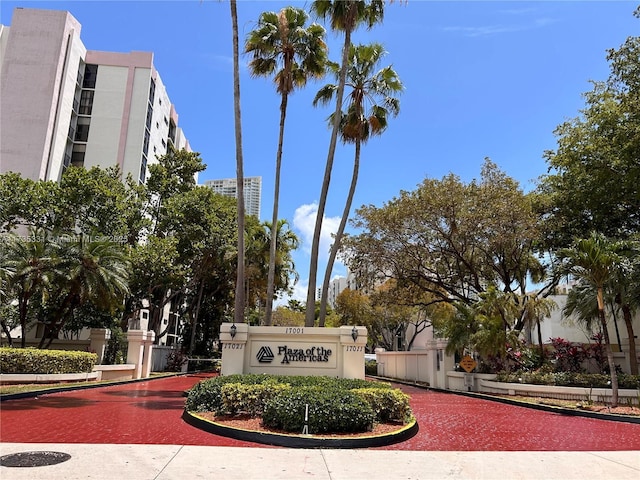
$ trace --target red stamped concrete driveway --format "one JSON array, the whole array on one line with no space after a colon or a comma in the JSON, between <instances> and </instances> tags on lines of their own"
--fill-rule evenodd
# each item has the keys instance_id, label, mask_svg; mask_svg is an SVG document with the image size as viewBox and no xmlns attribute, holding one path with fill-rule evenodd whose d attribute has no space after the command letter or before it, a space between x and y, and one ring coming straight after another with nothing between
<instances>
[{"instance_id":1,"label":"red stamped concrete driveway","mask_svg":"<svg viewBox=\"0 0 640 480\"><path fill-rule=\"evenodd\" d=\"M10 443L168 444L175 445L232 446L255 447L259 445L209 434L187 424L181 418L184 402L183 392L206 376L190 375L43 395L37 398L4 401L0 406L0 441ZM406 442L381 448L387 450L457 451L583 451L640 450L640 425L557 414L458 395L435 392L403 385L401 389L411 396L411 404L420 426L418 434Z\"/></svg>"}]
</instances>

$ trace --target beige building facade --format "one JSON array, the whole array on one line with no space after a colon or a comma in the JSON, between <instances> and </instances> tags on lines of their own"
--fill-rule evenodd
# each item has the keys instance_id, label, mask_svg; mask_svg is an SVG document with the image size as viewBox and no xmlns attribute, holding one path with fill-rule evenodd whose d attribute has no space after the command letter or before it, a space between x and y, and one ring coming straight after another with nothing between
<instances>
[{"instance_id":1,"label":"beige building facade","mask_svg":"<svg viewBox=\"0 0 640 480\"><path fill-rule=\"evenodd\" d=\"M125 176L129 175L143 184L148 176L148 165L167 152L169 147L190 149L189 143L178 125L178 115L153 64L153 52L116 53L87 50L80 37L82 25L68 12L64 11L16 8L9 26L0 26L0 97L2 101L0 115L0 173L16 172L32 180L58 180L67 166L102 167L118 166Z\"/></svg>"}]
</instances>

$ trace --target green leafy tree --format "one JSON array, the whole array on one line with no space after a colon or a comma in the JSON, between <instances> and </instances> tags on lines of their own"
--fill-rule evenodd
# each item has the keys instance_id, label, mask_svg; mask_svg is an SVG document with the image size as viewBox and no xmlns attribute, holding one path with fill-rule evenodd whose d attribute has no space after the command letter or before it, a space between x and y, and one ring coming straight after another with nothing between
<instances>
[{"instance_id":1,"label":"green leafy tree","mask_svg":"<svg viewBox=\"0 0 640 480\"><path fill-rule=\"evenodd\" d=\"M354 164L351 182L342 217L332 245L323 280L319 319L319 326L324 326L329 286L334 263L351 209L359 174L361 146L369 140L370 136L380 135L386 130L389 116L396 116L399 112L399 99L394 96L402 91L403 86L396 72L389 66L380 70L376 70L386 52L380 44L350 46L346 85L350 90L347 96L346 112L341 113L339 132L343 142L355 144ZM324 86L314 98L314 105L330 103L338 87L335 83ZM337 64L330 64L334 74L338 79L340 70ZM330 125L334 119L330 117Z\"/></svg>"},{"instance_id":2,"label":"green leafy tree","mask_svg":"<svg viewBox=\"0 0 640 480\"><path fill-rule=\"evenodd\" d=\"M315 310L308 307L315 304L315 295L319 248L321 230L333 165L337 140L340 126L341 114L348 67L348 56L351 46L351 35L361 24L365 24L370 28L382 21L384 14L384 0L315 0L312 4L311 9L318 17L329 21L332 30L344 33L341 64L337 88L335 97L336 103L328 153L318 206L312 243L307 294L307 310L305 318L305 326L314 326L316 317Z\"/></svg>"},{"instance_id":3,"label":"green leafy tree","mask_svg":"<svg viewBox=\"0 0 640 480\"><path fill-rule=\"evenodd\" d=\"M592 286L596 292L598 316L605 341L605 346L611 379L612 397L612 406L618 406L618 382L616 369L611 348L605 311L605 287L612 278L621 261L620 253L622 249L621 244L608 240L604 235L594 232L588 238L576 240L573 247L561 250L558 257L560 262L557 268L562 272L571 276Z\"/></svg>"},{"instance_id":4,"label":"green leafy tree","mask_svg":"<svg viewBox=\"0 0 640 480\"><path fill-rule=\"evenodd\" d=\"M11 232L18 226L36 228L52 228L56 211L51 207L55 205L60 195L59 185L55 182L34 181L22 178L20 174L9 172L0 175L0 216L0 232Z\"/></svg>"},{"instance_id":5,"label":"green leafy tree","mask_svg":"<svg viewBox=\"0 0 640 480\"><path fill-rule=\"evenodd\" d=\"M448 175L440 180L426 179L413 192L404 192L381 207L365 206L358 210L353 225L362 233L345 237L343 251L350 270L356 274L360 283L367 289L393 278L401 289L410 288L423 293L423 298L428 304L443 303L472 305L490 287L498 288L505 294L516 293L521 296L527 293L527 284L532 273L537 277L545 269L535 254L536 242L539 236L538 218L529 195L524 194L517 183L498 169L495 164L487 160L483 166L481 179L465 183L454 175ZM524 326L523 305L513 325L514 330L521 331ZM534 295L542 298L550 288L548 284ZM511 296L512 301L519 302L519 296Z\"/></svg>"},{"instance_id":6,"label":"green leafy tree","mask_svg":"<svg viewBox=\"0 0 640 480\"><path fill-rule=\"evenodd\" d=\"M555 131L557 139L557 148L546 152L545 156L551 172L541 178L540 189L548 198L545 214L548 233L547 242L556 248L568 247L574 238L585 238L593 231L597 231L611 238L625 239L640 231L640 186L636 179L640 177L640 165L637 160L640 149L640 117L637 113L640 109L640 37L628 37L620 48L609 50L607 57L612 72L606 81L593 82L593 90L584 94L585 106L578 116L559 125Z\"/></svg>"},{"instance_id":7,"label":"green leafy tree","mask_svg":"<svg viewBox=\"0 0 640 480\"><path fill-rule=\"evenodd\" d=\"M274 276L274 299L280 293L291 293L291 288L297 282L298 277L291 253L299 247L299 239L288 227L286 220L279 220L275 230L270 222L257 223L257 219L253 223L248 218L247 240L246 293L249 307L256 307L259 311L266 307L268 301L267 292L268 272L270 265L270 241L275 232L276 244L276 250ZM266 316L264 321L266 325Z\"/></svg>"},{"instance_id":8,"label":"green leafy tree","mask_svg":"<svg viewBox=\"0 0 640 480\"><path fill-rule=\"evenodd\" d=\"M305 28L309 16L302 8L286 7L279 12L265 12L260 15L256 29L249 33L245 46L245 52L251 53L253 57L248 66L253 76L273 76L277 92L281 95L279 136L276 157L274 196L272 220L273 225L278 223L280 176L286 115L289 95L297 88L304 88L309 78L318 78L324 75L326 58L326 46L324 42L325 28L315 23ZM276 260L277 240L274 228L270 240L270 250L265 312L265 325L271 325L272 304L275 292Z\"/></svg>"}]
</instances>

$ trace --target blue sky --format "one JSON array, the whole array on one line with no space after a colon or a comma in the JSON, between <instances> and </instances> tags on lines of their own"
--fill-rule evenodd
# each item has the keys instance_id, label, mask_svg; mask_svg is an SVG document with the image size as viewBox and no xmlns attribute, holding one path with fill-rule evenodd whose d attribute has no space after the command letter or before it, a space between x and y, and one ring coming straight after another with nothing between
<instances>
[{"instance_id":1,"label":"blue sky","mask_svg":"<svg viewBox=\"0 0 640 480\"><path fill-rule=\"evenodd\" d=\"M605 80L609 73L605 50L619 47L627 36L639 35L640 21L631 15L638 3L626 1L412 1L387 5L384 23L371 30L362 29L353 36L354 43L380 42L388 52L383 65L392 64L404 83L400 115L390 122L388 130L363 148L359 182L353 207L369 204L380 206L404 190L412 190L426 177L439 178L453 171L465 181L477 177L485 157L489 157L526 189L534 187L536 178L547 171L542 152L555 148L554 128L567 119L576 116L584 105L582 94L591 88L589 80ZM207 167L200 180L235 177L230 13L227 1L12 1L0 2L0 23L8 25L15 7L69 10L82 24L81 38L87 49L123 52L154 51L154 63L179 114L179 122L195 151L199 151ZM303 243L293 257L301 278L294 297L305 300L310 244L330 136L326 123L330 108L312 108L311 100L323 83L316 83L290 97L285 136L279 218L286 218ZM245 67L241 75L245 175L263 177L261 218L271 220L274 169L279 117L279 99L271 80L251 78ZM328 251L330 235L338 226L351 176L354 147L338 145L326 211L321 254ZM293 5L308 9L310 1L238 0L238 11L241 40L254 26L261 12ZM327 38L331 59L338 60L342 38L329 31ZM344 266L337 265L333 274L345 274ZM323 278L324 264L321 259L318 282Z\"/></svg>"}]
</instances>

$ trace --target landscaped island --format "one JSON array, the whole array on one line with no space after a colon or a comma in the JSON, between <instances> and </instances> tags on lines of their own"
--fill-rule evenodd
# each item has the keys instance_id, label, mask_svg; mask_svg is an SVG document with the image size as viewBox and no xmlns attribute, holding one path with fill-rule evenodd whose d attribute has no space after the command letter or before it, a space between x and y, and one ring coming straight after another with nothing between
<instances>
[{"instance_id":1,"label":"landscaped island","mask_svg":"<svg viewBox=\"0 0 640 480\"><path fill-rule=\"evenodd\" d=\"M254 375L240 375L218 376L198 383L188 393L185 409L185 419L202 428L207 421L213 427L218 419L243 418L261 419L260 425L265 429L284 434L318 436L372 432L377 424L392 424L396 426L391 436L385 443L393 443L413 436L418 429L409 404L409 396L387 383L355 379L343 379L320 376L300 376ZM266 443L274 443L272 436L256 435L255 439L246 437L237 437L256 441L267 439ZM213 433L224 434L224 430L213 428ZM231 433L239 433L236 427ZM393 438L398 431L402 434Z\"/></svg>"}]
</instances>

